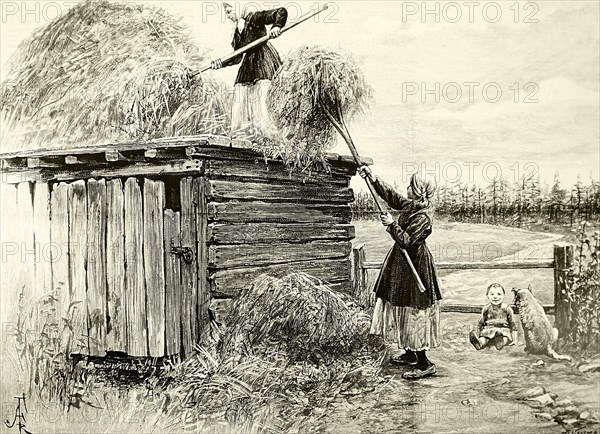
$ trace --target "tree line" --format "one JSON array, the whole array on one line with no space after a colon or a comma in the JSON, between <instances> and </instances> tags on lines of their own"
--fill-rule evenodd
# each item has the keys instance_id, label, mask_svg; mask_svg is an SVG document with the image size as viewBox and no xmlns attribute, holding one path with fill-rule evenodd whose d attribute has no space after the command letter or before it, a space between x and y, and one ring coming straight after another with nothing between
<instances>
[{"instance_id":1,"label":"tree line","mask_svg":"<svg viewBox=\"0 0 600 434\"><path fill-rule=\"evenodd\" d=\"M565 224L572 225L581 220L590 221L600 219L600 182L592 180L585 184L579 177L575 184L566 188L562 187L557 173L551 186L540 182L539 176L524 176L517 182L510 182L505 178L494 179L486 185L467 183L442 184L438 186L434 200L436 215L444 217L451 221L510 225L517 226L531 222ZM352 208L355 218L377 218L378 214L377 208L369 192L356 192ZM402 191L395 182L395 189Z\"/></svg>"}]
</instances>

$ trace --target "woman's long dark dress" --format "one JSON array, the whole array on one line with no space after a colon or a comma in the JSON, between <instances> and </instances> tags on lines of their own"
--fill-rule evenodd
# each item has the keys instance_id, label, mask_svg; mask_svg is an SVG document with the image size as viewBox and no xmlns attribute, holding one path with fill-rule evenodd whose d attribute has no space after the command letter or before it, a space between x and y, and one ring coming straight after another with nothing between
<instances>
[{"instance_id":1,"label":"woman's long dark dress","mask_svg":"<svg viewBox=\"0 0 600 434\"><path fill-rule=\"evenodd\" d=\"M377 298L371 329L371 333L380 335L404 348L409 348L416 351L439 346L439 301L441 297L434 260L425 241L432 231L432 221L426 209L420 209L413 201L402 196L386 183L377 178L373 185L379 196L383 198L389 206L399 212L399 220L386 228L395 242L385 260L374 288ZM406 250L425 288L425 292L421 292L402 249Z\"/></svg>"}]
</instances>

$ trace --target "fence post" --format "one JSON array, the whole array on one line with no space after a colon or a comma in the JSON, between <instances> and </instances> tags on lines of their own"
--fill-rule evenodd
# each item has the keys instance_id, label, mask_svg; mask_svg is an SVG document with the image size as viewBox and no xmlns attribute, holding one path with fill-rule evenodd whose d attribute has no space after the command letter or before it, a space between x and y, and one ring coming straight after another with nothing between
<instances>
[{"instance_id":1,"label":"fence post","mask_svg":"<svg viewBox=\"0 0 600 434\"><path fill-rule=\"evenodd\" d=\"M554 244L554 293L555 315L555 326L559 332L559 336L565 337L569 332L571 322L570 301L566 298L567 284L566 279L567 271L573 264L573 245L565 244Z\"/></svg>"},{"instance_id":2,"label":"fence post","mask_svg":"<svg viewBox=\"0 0 600 434\"><path fill-rule=\"evenodd\" d=\"M364 248L364 244L358 244L353 247L352 254L352 268L353 272L352 279L352 295L362 304L365 289L365 282L364 275L363 264L366 259L366 253Z\"/></svg>"}]
</instances>

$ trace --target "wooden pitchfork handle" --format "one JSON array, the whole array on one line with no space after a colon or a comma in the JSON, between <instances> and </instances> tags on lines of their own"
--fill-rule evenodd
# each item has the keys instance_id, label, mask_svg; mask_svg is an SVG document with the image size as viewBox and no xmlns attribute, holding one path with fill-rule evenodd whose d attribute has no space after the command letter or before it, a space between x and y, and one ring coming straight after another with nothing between
<instances>
[{"instance_id":1,"label":"wooden pitchfork handle","mask_svg":"<svg viewBox=\"0 0 600 434\"><path fill-rule=\"evenodd\" d=\"M319 101L319 104L329 121L333 124L336 129L345 140L356 163L359 167L362 166L358 152L352 138L346 128L331 114L326 105ZM408 253L404 248L400 248L407 262L419 289L421 293L425 293L426 289ZM385 214L377 198L370 181L367 176L365 179L370 192L381 215Z\"/></svg>"},{"instance_id":2,"label":"wooden pitchfork handle","mask_svg":"<svg viewBox=\"0 0 600 434\"><path fill-rule=\"evenodd\" d=\"M268 34L233 52L220 59L224 63L260 45L265 43L271 39L271 36ZM328 5L324 4L317 11L305 14L295 22L281 29L282 34L290 30L313 17L328 9ZM198 71L189 76L192 78L213 68L211 64L207 64Z\"/></svg>"},{"instance_id":3,"label":"wooden pitchfork handle","mask_svg":"<svg viewBox=\"0 0 600 434\"><path fill-rule=\"evenodd\" d=\"M426 289L408 253L404 248L400 247L400 249L404 256L410 269L411 269L413 276L421 293L425 293ZM370 191L374 197L374 192L370 180L365 179ZM378 207L381 215L386 214L382 210L378 202L376 201Z\"/></svg>"}]
</instances>

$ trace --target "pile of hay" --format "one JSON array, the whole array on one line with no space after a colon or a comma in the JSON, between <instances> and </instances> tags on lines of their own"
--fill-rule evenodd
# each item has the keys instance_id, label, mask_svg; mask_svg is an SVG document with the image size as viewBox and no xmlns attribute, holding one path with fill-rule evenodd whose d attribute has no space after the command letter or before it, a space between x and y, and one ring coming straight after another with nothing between
<instances>
[{"instance_id":1,"label":"pile of hay","mask_svg":"<svg viewBox=\"0 0 600 434\"><path fill-rule=\"evenodd\" d=\"M3 130L2 151L70 144L85 145L205 133L223 134L227 131L229 123L222 87L203 82L201 76L191 77L205 59L193 43L186 28L176 18L156 8L128 3L115 3L89 0L70 9L67 13L39 30L21 44L10 62L10 72L2 87L0 103Z\"/></svg>"},{"instance_id":2,"label":"pile of hay","mask_svg":"<svg viewBox=\"0 0 600 434\"><path fill-rule=\"evenodd\" d=\"M268 96L269 111L277 127L289 138L293 138L298 148L308 155L316 154L331 147L335 142L336 130L324 110L329 110L339 123L353 119L356 114L363 113L372 97L372 91L365 81L364 76L350 54L338 49L334 50L318 46L304 46L290 54L274 78Z\"/></svg>"},{"instance_id":3,"label":"pile of hay","mask_svg":"<svg viewBox=\"0 0 600 434\"><path fill-rule=\"evenodd\" d=\"M369 316L357 307L352 298L336 293L319 280L304 273L293 273L281 278L264 275L259 277L231 304L219 346L197 347L197 354L177 365L159 381L152 393L172 421L186 420L189 428L200 430L207 428L253 433L259 426L262 432L298 432L298 424L310 423L321 416L314 409L324 408L341 393L351 393L355 390L369 391L385 382L380 374L385 355L385 344L368 339Z\"/></svg>"},{"instance_id":4,"label":"pile of hay","mask_svg":"<svg viewBox=\"0 0 600 434\"><path fill-rule=\"evenodd\" d=\"M275 348L289 356L293 360L309 359L319 361L330 356L348 353L359 339L366 334L366 324L369 319L351 310L340 294L332 290L318 279L304 273L292 273L280 279L266 275L256 279L248 290L243 292L231 305L227 318L226 333L222 341L221 353L226 357L240 354L261 355Z\"/></svg>"}]
</instances>

